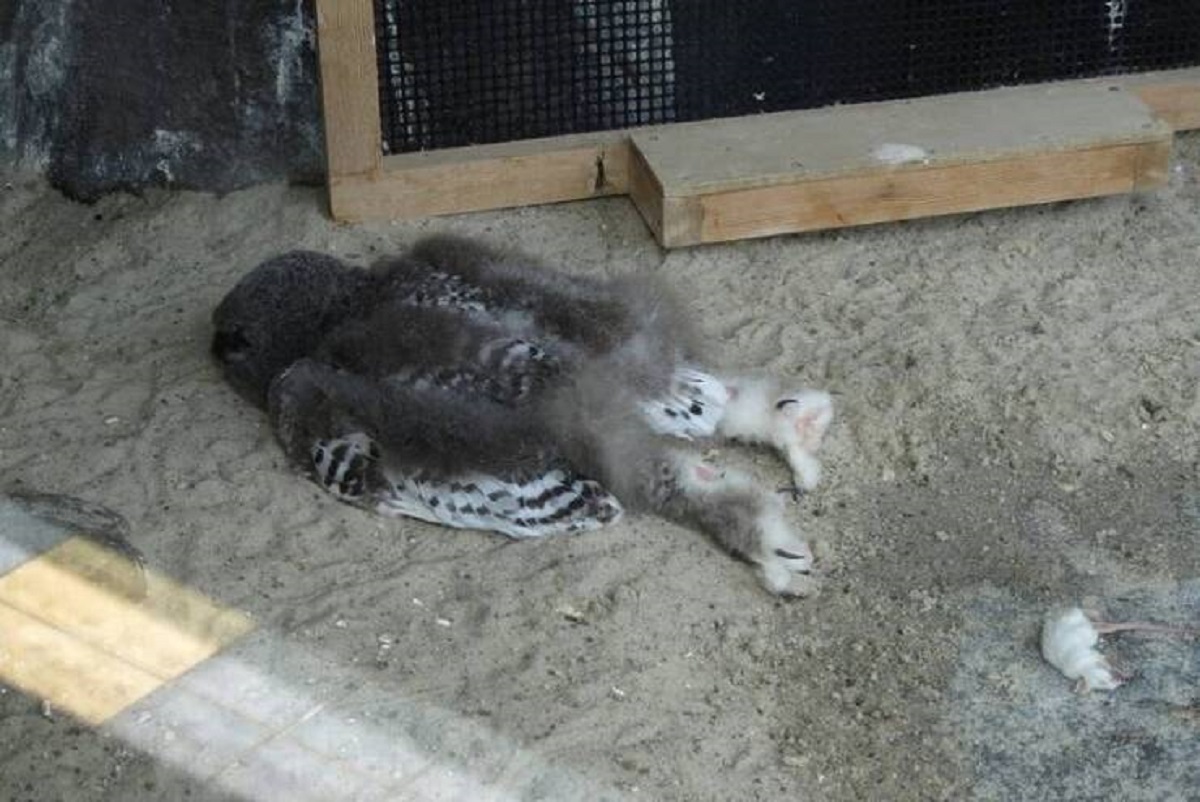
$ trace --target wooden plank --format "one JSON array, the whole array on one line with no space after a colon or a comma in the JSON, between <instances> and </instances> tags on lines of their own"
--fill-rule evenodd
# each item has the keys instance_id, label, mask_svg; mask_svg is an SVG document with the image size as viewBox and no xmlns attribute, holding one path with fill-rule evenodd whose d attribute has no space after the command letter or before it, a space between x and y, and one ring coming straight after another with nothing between
<instances>
[{"instance_id":1,"label":"wooden plank","mask_svg":"<svg viewBox=\"0 0 1200 802\"><path fill-rule=\"evenodd\" d=\"M1200 66L1178 69L1125 74L1065 83L1087 84L1117 87L1133 93L1176 132L1200 128Z\"/></svg>"},{"instance_id":2,"label":"wooden plank","mask_svg":"<svg viewBox=\"0 0 1200 802\"><path fill-rule=\"evenodd\" d=\"M1088 197L1139 190L1164 183L1169 147L1160 142L1041 154L1007 160L831 178L795 184L785 184L683 199L691 204L681 212L688 220L674 224L677 236L663 244L668 247L742 239Z\"/></svg>"},{"instance_id":3,"label":"wooden plank","mask_svg":"<svg viewBox=\"0 0 1200 802\"><path fill-rule=\"evenodd\" d=\"M1200 69L1195 80L1191 82L1167 83L1157 83L1135 86L1133 90L1143 102L1176 131L1200 129Z\"/></svg>"},{"instance_id":4,"label":"wooden plank","mask_svg":"<svg viewBox=\"0 0 1200 802\"><path fill-rule=\"evenodd\" d=\"M373 4L371 0L316 0L320 72L328 175L331 180L344 176L371 173L378 170L382 157L382 141Z\"/></svg>"},{"instance_id":5,"label":"wooden plank","mask_svg":"<svg viewBox=\"0 0 1200 802\"><path fill-rule=\"evenodd\" d=\"M77 640L164 680L176 677L250 630L251 622L242 614L219 606L198 593L154 572L146 572L144 595L130 599L128 571L121 568L122 559L91 541L77 536L0 578L0 602L39 620Z\"/></svg>"},{"instance_id":6,"label":"wooden plank","mask_svg":"<svg viewBox=\"0 0 1200 802\"><path fill-rule=\"evenodd\" d=\"M338 219L349 221L372 219L406 218L567 201L626 193L629 186L629 148L624 136L596 135L567 137L390 156L383 160L381 170L373 174L350 176L330 176L331 204Z\"/></svg>"},{"instance_id":7,"label":"wooden plank","mask_svg":"<svg viewBox=\"0 0 1200 802\"><path fill-rule=\"evenodd\" d=\"M655 236L660 242L664 242L663 227L663 189L657 178L640 152L631 143L629 161L629 182L628 191L632 201Z\"/></svg>"},{"instance_id":8,"label":"wooden plank","mask_svg":"<svg viewBox=\"0 0 1200 802\"><path fill-rule=\"evenodd\" d=\"M661 187L661 219L651 224L668 247L1084 197L1145 189L1165 182L1172 132L1131 93L1097 85L1064 84L1051 86L1001 90L681 125L634 135L635 163L644 163Z\"/></svg>"},{"instance_id":9,"label":"wooden plank","mask_svg":"<svg viewBox=\"0 0 1200 802\"><path fill-rule=\"evenodd\" d=\"M968 163L1006 158L1011 155L1167 139L1170 133L1133 94L1104 87L1065 84L996 90L682 124L635 134L632 140L661 183L665 197L697 195L859 173L865 170L890 170L920 164ZM897 146L913 149L909 159L902 162Z\"/></svg>"},{"instance_id":10,"label":"wooden plank","mask_svg":"<svg viewBox=\"0 0 1200 802\"><path fill-rule=\"evenodd\" d=\"M162 685L161 679L5 603L0 602L0 678L27 693L45 700L57 709L64 710L90 724L98 725Z\"/></svg>"}]
</instances>

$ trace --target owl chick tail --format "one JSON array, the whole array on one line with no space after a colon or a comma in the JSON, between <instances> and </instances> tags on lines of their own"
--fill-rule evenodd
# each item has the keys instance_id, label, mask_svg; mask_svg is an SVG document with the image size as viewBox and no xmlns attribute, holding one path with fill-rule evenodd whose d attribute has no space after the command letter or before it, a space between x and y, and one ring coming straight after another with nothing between
<instances>
[{"instance_id":1,"label":"owl chick tail","mask_svg":"<svg viewBox=\"0 0 1200 802\"><path fill-rule=\"evenodd\" d=\"M443 477L426 474L406 475L384 470L390 487L375 495L376 510L382 514L412 517L452 527L493 531L515 539L525 539L563 533L577 533L597 529L620 518L623 510L619 502L598 483L560 467L517 475L489 475L477 473Z\"/></svg>"},{"instance_id":2,"label":"owl chick tail","mask_svg":"<svg viewBox=\"0 0 1200 802\"><path fill-rule=\"evenodd\" d=\"M565 465L550 465L537 469L503 470L492 473L478 470L446 474L431 470L398 467L380 445L361 432L352 432L336 439L317 441L312 450L312 471L315 481L339 499L388 516L409 517L450 527L494 531L516 539L589 531L619 519L623 511L620 503L597 482L579 475Z\"/></svg>"}]
</instances>

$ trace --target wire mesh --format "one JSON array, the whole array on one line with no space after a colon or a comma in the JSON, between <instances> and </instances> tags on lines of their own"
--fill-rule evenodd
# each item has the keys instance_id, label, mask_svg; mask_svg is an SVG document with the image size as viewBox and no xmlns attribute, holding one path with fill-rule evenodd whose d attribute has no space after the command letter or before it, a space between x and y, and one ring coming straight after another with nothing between
<instances>
[{"instance_id":1,"label":"wire mesh","mask_svg":"<svg viewBox=\"0 0 1200 802\"><path fill-rule=\"evenodd\" d=\"M871 0L398 0L375 0L384 149L396 153L655 124L907 97L1035 82L1200 65L1200 0Z\"/></svg>"}]
</instances>

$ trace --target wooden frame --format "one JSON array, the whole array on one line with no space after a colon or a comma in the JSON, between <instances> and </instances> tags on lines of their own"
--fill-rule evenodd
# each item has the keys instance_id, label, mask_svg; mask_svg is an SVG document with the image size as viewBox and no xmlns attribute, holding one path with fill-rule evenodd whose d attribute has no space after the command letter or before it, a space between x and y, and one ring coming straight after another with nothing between
<instances>
[{"instance_id":1,"label":"wooden frame","mask_svg":"<svg viewBox=\"0 0 1200 802\"><path fill-rule=\"evenodd\" d=\"M983 158L928 165L876 165L845 176L803 177L764 186L698 194L663 185L663 177L634 143L657 134L670 135L677 125L541 139L390 156L383 155L372 0L316 0L331 215L341 221L411 218L629 194L666 247L956 212L1152 188L1166 180L1165 161L1169 155L1169 130L1200 129L1200 68L1066 82L1058 86L1116 87L1136 95L1165 125L1138 141L1110 141L1064 150L1039 146L1035 141L1001 170L995 159ZM839 198L856 212L827 214L829 198ZM1087 180L1089 174L1103 175L1104 181ZM798 118L824 111L790 113Z\"/></svg>"}]
</instances>

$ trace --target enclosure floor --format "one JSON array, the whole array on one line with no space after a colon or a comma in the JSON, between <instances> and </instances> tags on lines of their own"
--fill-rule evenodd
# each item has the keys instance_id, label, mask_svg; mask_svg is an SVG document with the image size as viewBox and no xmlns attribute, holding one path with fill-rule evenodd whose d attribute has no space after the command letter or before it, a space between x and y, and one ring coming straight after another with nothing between
<instances>
[{"instance_id":1,"label":"enclosure floor","mask_svg":"<svg viewBox=\"0 0 1200 802\"><path fill-rule=\"evenodd\" d=\"M467 798L613 798L682 800L1187 799L1200 787L1200 644L1115 635L1106 650L1138 678L1115 693L1080 697L1036 653L1039 619L1051 605L1082 602L1114 617L1196 623L1200 610L1200 136L1181 137L1169 187L1156 193L660 253L629 202L619 199L391 225L337 226L325 219L319 190L271 185L223 196L158 192L77 206L32 180L0 192L0 485L70 494L108 505L128 518L149 566L254 619L256 630L218 657L229 674L216 690L304 712L288 730L301 747L178 710L159 692L96 729L11 688L0 688L0 799L38 800L431 798L438 787ZM833 391L839 411L826 454L826 483L789 513L815 543L824 583L818 597L786 603L765 596L749 571L691 532L637 515L598 533L526 543L373 517L338 503L293 474L259 414L226 388L207 354L209 310L241 274L269 255L304 246L363 263L440 229L521 246L580 274L659 270L689 304L718 361L776 373ZM718 458L748 466L770 487L785 483L785 470L771 455L722 446ZM312 774L309 747L345 764Z\"/></svg>"}]
</instances>

